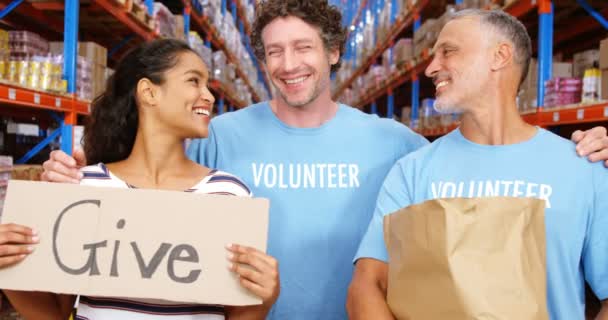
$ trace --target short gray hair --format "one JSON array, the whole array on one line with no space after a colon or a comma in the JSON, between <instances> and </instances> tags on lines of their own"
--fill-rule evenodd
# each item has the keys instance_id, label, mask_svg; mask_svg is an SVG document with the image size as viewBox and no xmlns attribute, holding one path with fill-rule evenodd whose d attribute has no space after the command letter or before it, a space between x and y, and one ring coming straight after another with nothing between
<instances>
[{"instance_id":1,"label":"short gray hair","mask_svg":"<svg viewBox=\"0 0 608 320\"><path fill-rule=\"evenodd\" d=\"M482 24L491 28L496 32L508 40L513 43L515 51L514 60L522 67L521 72L520 85L523 83L527 75L532 53L532 49L531 40L526 28L520 21L511 15L501 10L465 9L454 14L451 20L472 16L480 18Z\"/></svg>"}]
</instances>

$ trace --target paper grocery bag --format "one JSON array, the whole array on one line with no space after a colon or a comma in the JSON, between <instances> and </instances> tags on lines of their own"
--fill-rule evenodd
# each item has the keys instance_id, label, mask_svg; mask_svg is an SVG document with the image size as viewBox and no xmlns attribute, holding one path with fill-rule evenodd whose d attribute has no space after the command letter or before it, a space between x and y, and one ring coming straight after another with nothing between
<instances>
[{"instance_id":1,"label":"paper grocery bag","mask_svg":"<svg viewBox=\"0 0 608 320\"><path fill-rule=\"evenodd\" d=\"M544 213L545 201L528 198L499 198L465 199L458 198L433 200L402 209L384 218L384 228L385 240L389 254L388 305L397 319L418 320L482 320L548 320L546 301L546 259Z\"/></svg>"}]
</instances>

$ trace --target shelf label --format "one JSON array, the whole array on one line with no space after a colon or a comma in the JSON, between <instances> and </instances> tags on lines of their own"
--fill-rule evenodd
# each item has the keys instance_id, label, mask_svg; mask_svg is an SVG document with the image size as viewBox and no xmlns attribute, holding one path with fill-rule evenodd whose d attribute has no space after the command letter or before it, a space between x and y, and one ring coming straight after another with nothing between
<instances>
[{"instance_id":1,"label":"shelf label","mask_svg":"<svg viewBox=\"0 0 608 320\"><path fill-rule=\"evenodd\" d=\"M60 108L62 104L61 101L61 99L59 98L55 98L55 106L58 108Z\"/></svg>"},{"instance_id":2,"label":"shelf label","mask_svg":"<svg viewBox=\"0 0 608 320\"><path fill-rule=\"evenodd\" d=\"M553 112L553 122L559 122L560 118L559 112Z\"/></svg>"},{"instance_id":3,"label":"shelf label","mask_svg":"<svg viewBox=\"0 0 608 320\"><path fill-rule=\"evenodd\" d=\"M607 118L608 118L608 106L606 107L604 107L604 117Z\"/></svg>"},{"instance_id":4,"label":"shelf label","mask_svg":"<svg viewBox=\"0 0 608 320\"><path fill-rule=\"evenodd\" d=\"M16 90L12 88L9 88L8 93L8 98L11 100L16 100Z\"/></svg>"},{"instance_id":5,"label":"shelf label","mask_svg":"<svg viewBox=\"0 0 608 320\"><path fill-rule=\"evenodd\" d=\"M584 109L578 109L577 112L577 120L583 120L584 118Z\"/></svg>"},{"instance_id":6,"label":"shelf label","mask_svg":"<svg viewBox=\"0 0 608 320\"><path fill-rule=\"evenodd\" d=\"M40 98L41 100L40 94L36 93L34 93L34 103L36 104L40 104Z\"/></svg>"}]
</instances>

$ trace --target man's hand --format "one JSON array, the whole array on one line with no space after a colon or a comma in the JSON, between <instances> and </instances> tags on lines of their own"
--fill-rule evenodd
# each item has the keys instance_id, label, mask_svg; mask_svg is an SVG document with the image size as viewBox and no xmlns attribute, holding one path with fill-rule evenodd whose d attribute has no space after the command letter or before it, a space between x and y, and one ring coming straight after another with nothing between
<instances>
[{"instance_id":1,"label":"man's hand","mask_svg":"<svg viewBox=\"0 0 608 320\"><path fill-rule=\"evenodd\" d=\"M604 161L604 165L608 168L608 144L607 129L604 127L595 127L586 131L577 130L573 133L571 139L577 144L576 149L578 155L582 157L587 157L592 162Z\"/></svg>"},{"instance_id":2,"label":"man's hand","mask_svg":"<svg viewBox=\"0 0 608 320\"><path fill-rule=\"evenodd\" d=\"M83 174L78 170L82 167L86 165L85 155L82 149L74 149L73 158L62 151L58 150L51 152L50 157L43 165L44 171L41 177L42 182L43 181L79 184Z\"/></svg>"},{"instance_id":3,"label":"man's hand","mask_svg":"<svg viewBox=\"0 0 608 320\"><path fill-rule=\"evenodd\" d=\"M34 250L33 245L39 242L39 240L36 232L27 227L11 223L9 224L0 224L0 268L4 268L15 264L23 260Z\"/></svg>"}]
</instances>

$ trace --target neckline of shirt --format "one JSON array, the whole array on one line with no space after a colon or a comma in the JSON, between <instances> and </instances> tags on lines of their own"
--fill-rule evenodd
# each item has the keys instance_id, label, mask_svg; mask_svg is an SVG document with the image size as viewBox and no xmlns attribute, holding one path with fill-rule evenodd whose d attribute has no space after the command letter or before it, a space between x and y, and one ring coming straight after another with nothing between
<instances>
[{"instance_id":1,"label":"neckline of shirt","mask_svg":"<svg viewBox=\"0 0 608 320\"><path fill-rule=\"evenodd\" d=\"M334 125L337 121L337 120L345 110L345 106L341 103L337 103L338 109L333 117L321 125L317 127L307 128L301 128L295 127L288 125L278 118L274 112L273 112L269 102L265 102L262 106L265 113L267 113L272 122L278 126L278 127L287 132L300 135L313 135L321 133Z\"/></svg>"},{"instance_id":2,"label":"neckline of shirt","mask_svg":"<svg viewBox=\"0 0 608 320\"><path fill-rule=\"evenodd\" d=\"M191 187L185 190L181 190L184 192L189 192L189 191L198 189L199 186L206 183L216 174L219 172L217 169L211 169L207 174L206 176L201 179L201 180ZM128 188L133 189L142 189L136 186L135 186L120 178L111 172L104 163L99 163L99 166L107 173L110 178L114 179L126 185ZM161 190L165 190L163 189L158 189ZM179 190L174 190L177 191Z\"/></svg>"},{"instance_id":3,"label":"neckline of shirt","mask_svg":"<svg viewBox=\"0 0 608 320\"><path fill-rule=\"evenodd\" d=\"M464 136L460 130L460 127L455 130L451 135L453 135L457 141L469 147L475 148L480 150L497 151L507 151L525 146L536 143L537 140L544 135L546 131L542 128L536 126L537 131L530 139L516 143L503 145L490 145L480 144L472 141L468 139Z\"/></svg>"}]
</instances>

